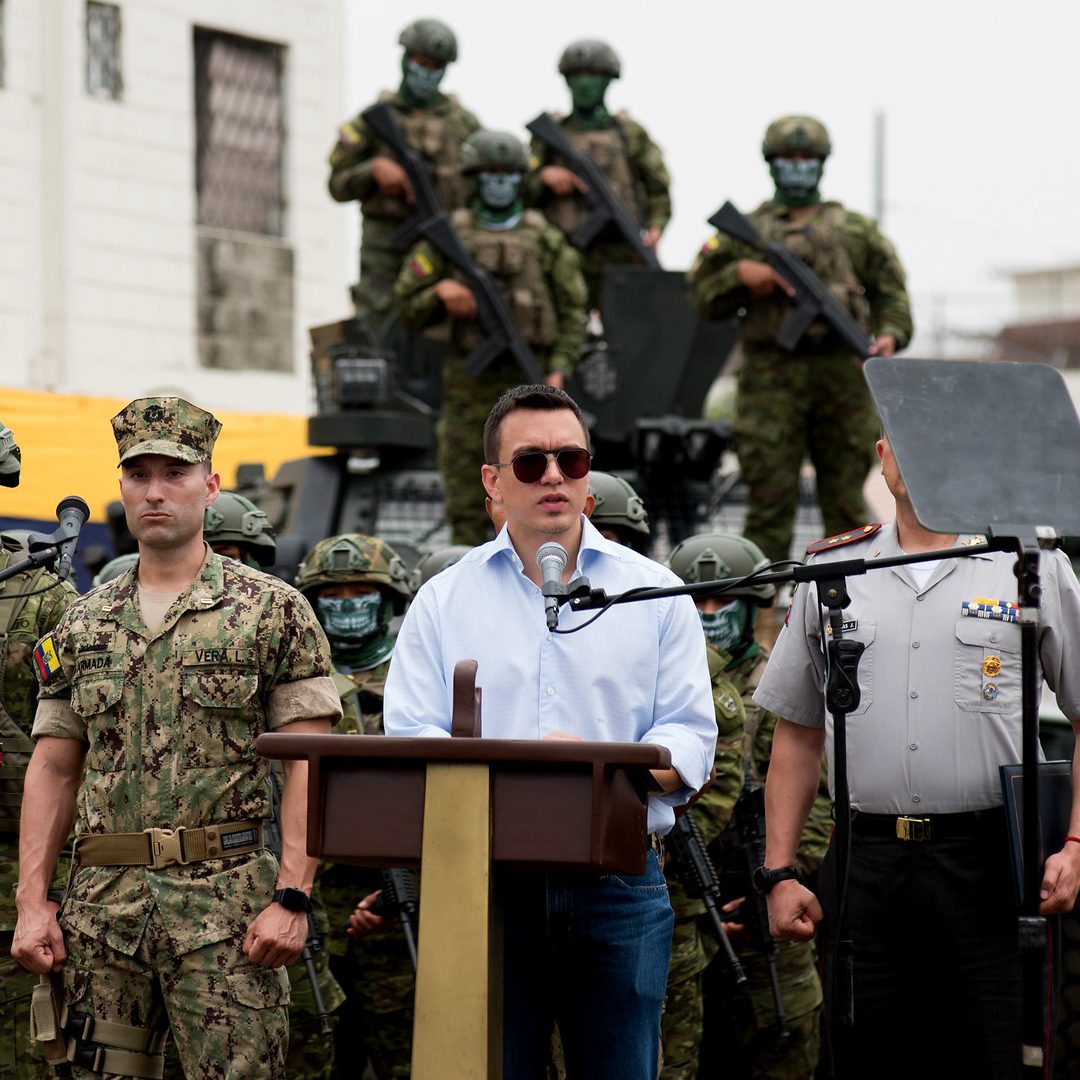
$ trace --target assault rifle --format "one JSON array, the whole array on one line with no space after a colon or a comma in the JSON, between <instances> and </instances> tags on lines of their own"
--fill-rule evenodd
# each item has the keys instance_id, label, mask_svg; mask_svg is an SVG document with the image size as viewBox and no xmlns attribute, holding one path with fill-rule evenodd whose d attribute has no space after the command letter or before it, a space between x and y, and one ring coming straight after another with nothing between
<instances>
[{"instance_id":1,"label":"assault rifle","mask_svg":"<svg viewBox=\"0 0 1080 1080\"><path fill-rule=\"evenodd\" d=\"M835 297L800 257L785 246L775 241L765 243L752 222L736 209L731 202L726 202L707 222L722 232L759 250L768 264L795 289L795 309L785 320L775 340L782 348L793 351L811 324L818 318L823 319L850 349L864 360L870 355L873 339Z\"/></svg>"},{"instance_id":2,"label":"assault rifle","mask_svg":"<svg viewBox=\"0 0 1080 1080\"><path fill-rule=\"evenodd\" d=\"M586 249L606 227L613 226L643 264L650 269L660 269L656 252L642 243L640 227L611 187L603 172L592 158L575 148L562 125L545 111L526 126L529 131L563 158L568 166L587 186L584 196L589 215L569 239L578 249Z\"/></svg>"},{"instance_id":3,"label":"assault rifle","mask_svg":"<svg viewBox=\"0 0 1080 1080\"><path fill-rule=\"evenodd\" d=\"M734 807L733 821L738 834L738 856L737 887L746 900L739 910L739 916L746 924L755 948L765 955L780 1035L786 1037L790 1032L783 1004L776 965L777 944L770 934L766 897L754 889L752 883L752 871L765 863L764 802L764 787L753 788L747 782Z\"/></svg>"},{"instance_id":4,"label":"assault rifle","mask_svg":"<svg viewBox=\"0 0 1080 1080\"><path fill-rule=\"evenodd\" d=\"M405 141L391 107L385 102L380 102L368 108L360 115L376 135L391 147L398 157L410 180L415 200L412 214L393 234L392 240L398 251L407 251L419 237L423 223L440 212L441 207L431 172L419 153Z\"/></svg>"},{"instance_id":5,"label":"assault rifle","mask_svg":"<svg viewBox=\"0 0 1080 1080\"><path fill-rule=\"evenodd\" d=\"M444 211L422 223L420 234L454 266L463 274L476 299L478 324L485 337L464 362L464 369L471 375L477 375L507 353L515 360L528 384L542 383L544 378L536 358L520 333L498 287L487 272L477 265L465 248Z\"/></svg>"},{"instance_id":6,"label":"assault rifle","mask_svg":"<svg viewBox=\"0 0 1080 1080\"><path fill-rule=\"evenodd\" d=\"M418 904L412 877L407 870L395 868L382 868L380 872L380 895L369 909L372 913L382 916L397 916L401 921L414 970L417 968L417 951L414 925L418 916Z\"/></svg>"},{"instance_id":7,"label":"assault rifle","mask_svg":"<svg viewBox=\"0 0 1080 1080\"><path fill-rule=\"evenodd\" d=\"M722 900L721 890L711 859L703 842L699 829L689 811L678 815L674 826L665 838L665 846L672 856L676 872L689 896L703 900L709 917L717 933L736 984L746 983L746 976L728 937L721 912Z\"/></svg>"}]
</instances>

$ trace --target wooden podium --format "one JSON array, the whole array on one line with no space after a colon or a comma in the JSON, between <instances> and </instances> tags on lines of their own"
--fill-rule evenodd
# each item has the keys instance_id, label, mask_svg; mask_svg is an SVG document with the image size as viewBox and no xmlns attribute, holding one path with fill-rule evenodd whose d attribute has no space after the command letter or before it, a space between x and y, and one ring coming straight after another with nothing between
<instances>
[{"instance_id":1,"label":"wooden podium","mask_svg":"<svg viewBox=\"0 0 1080 1080\"><path fill-rule=\"evenodd\" d=\"M396 738L375 736L264 734L257 740L257 752L271 758L308 759L309 769L307 850L313 857L367 866L422 866L412 1077L416 1080L492 1080L502 1076L501 957L492 909L492 862L549 871L643 873L647 851L647 799L654 786L649 770L670 767L669 750L652 744L580 742L565 740L522 741L481 738L480 692L475 685L477 661L465 660L455 666L452 738Z\"/></svg>"}]
</instances>

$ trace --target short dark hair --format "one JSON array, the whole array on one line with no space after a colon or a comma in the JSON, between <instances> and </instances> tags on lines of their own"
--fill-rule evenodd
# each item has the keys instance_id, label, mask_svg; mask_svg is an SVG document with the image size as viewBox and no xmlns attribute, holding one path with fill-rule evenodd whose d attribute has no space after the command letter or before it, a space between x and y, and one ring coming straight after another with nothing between
<instances>
[{"instance_id":1,"label":"short dark hair","mask_svg":"<svg viewBox=\"0 0 1080 1080\"><path fill-rule=\"evenodd\" d=\"M573 413L581 425L585 435L587 449L592 450L590 436L582 411L576 402L564 390L545 384L527 384L514 387L504 392L495 403L485 422L483 430L483 444L485 463L496 464L499 457L502 422L509 413L518 409L550 410L555 409L568 409Z\"/></svg>"}]
</instances>

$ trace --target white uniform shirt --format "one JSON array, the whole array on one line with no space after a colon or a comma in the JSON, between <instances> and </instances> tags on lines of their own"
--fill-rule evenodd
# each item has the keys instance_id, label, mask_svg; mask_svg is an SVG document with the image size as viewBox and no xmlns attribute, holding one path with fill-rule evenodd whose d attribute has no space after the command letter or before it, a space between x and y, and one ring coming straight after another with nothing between
<instances>
[{"instance_id":1,"label":"white uniform shirt","mask_svg":"<svg viewBox=\"0 0 1080 1080\"><path fill-rule=\"evenodd\" d=\"M999 765L1021 762L1021 627L1013 620L1018 595L1012 553L983 553L960 559L943 559L921 586L905 566L877 569L847 580L851 605L843 611L844 635L865 644L859 664L860 705L847 719L848 773L853 808L867 812L916 815L973 811L1002 803ZM810 727L826 727L831 789L832 785L832 721L824 702L823 622L827 626L827 609L820 605L815 585L800 584L754 700L787 720ZM1069 720L1080 720L1080 588L1068 561L1060 551L1041 553L1042 598L1039 613L1039 656L1043 674ZM894 521L874 535L815 557L815 562L900 555Z\"/></svg>"}]
</instances>

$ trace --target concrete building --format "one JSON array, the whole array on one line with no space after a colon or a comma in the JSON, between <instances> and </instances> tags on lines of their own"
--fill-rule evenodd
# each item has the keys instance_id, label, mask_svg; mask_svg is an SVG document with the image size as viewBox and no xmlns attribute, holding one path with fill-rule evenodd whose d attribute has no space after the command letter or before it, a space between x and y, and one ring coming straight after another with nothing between
<instances>
[{"instance_id":1,"label":"concrete building","mask_svg":"<svg viewBox=\"0 0 1080 1080\"><path fill-rule=\"evenodd\" d=\"M312 398L306 327L348 315L349 241L345 212L326 194L326 158L347 103L344 0L0 0L0 345L0 386L127 398L154 392L178 392L214 409L308 413Z\"/></svg>"}]
</instances>

